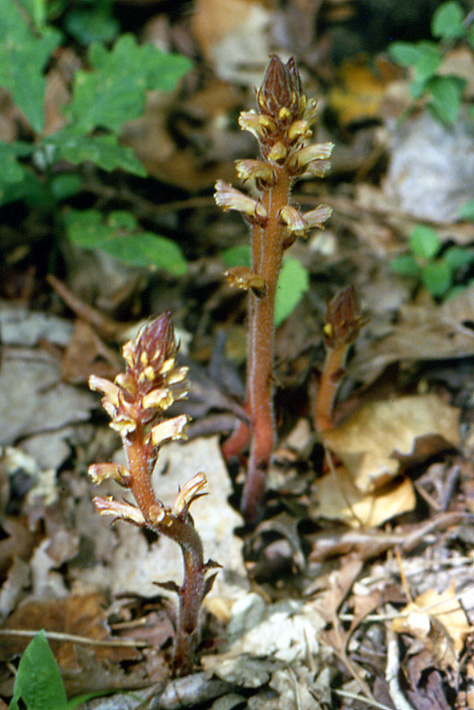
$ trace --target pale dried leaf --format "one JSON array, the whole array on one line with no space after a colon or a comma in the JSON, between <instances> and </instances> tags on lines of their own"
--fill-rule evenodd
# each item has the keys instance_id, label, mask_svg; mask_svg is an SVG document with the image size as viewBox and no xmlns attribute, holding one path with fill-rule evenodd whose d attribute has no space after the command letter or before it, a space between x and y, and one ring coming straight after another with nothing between
<instances>
[{"instance_id":1,"label":"pale dried leaf","mask_svg":"<svg viewBox=\"0 0 474 710\"><path fill-rule=\"evenodd\" d=\"M406 633L422 641L443 669L456 667L467 636L470 631L469 620L456 595L453 582L445 592L439 593L434 589L429 589L407 605L392 623L392 629L398 633Z\"/></svg>"},{"instance_id":2,"label":"pale dried leaf","mask_svg":"<svg viewBox=\"0 0 474 710\"><path fill-rule=\"evenodd\" d=\"M395 486L386 486L372 493L362 493L354 484L350 473L346 468L341 466L326 475L315 483L316 497L316 508L312 511L313 515L330 519L340 520L354 527L375 527L392 518L414 509L416 502L415 493L411 481L405 479Z\"/></svg>"},{"instance_id":3,"label":"pale dried leaf","mask_svg":"<svg viewBox=\"0 0 474 710\"><path fill-rule=\"evenodd\" d=\"M324 442L341 460L351 473L354 485L363 493L372 491L394 477L400 472L400 457L410 457L413 461L429 454L437 453L447 447L457 446L460 440L459 429L459 410L446 404L434 394L423 396L409 396L389 401L371 402L360 409L339 427L324 433Z\"/></svg>"}]
</instances>

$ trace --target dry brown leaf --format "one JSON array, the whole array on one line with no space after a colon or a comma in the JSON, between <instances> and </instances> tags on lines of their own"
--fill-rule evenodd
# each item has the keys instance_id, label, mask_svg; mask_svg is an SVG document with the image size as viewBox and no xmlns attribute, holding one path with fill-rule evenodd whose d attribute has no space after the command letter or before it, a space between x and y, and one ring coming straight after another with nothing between
<instances>
[{"instance_id":1,"label":"dry brown leaf","mask_svg":"<svg viewBox=\"0 0 474 710\"><path fill-rule=\"evenodd\" d=\"M95 640L105 640L111 638L105 622L105 597L102 593L91 592L89 593L70 593L66 598L49 601L28 601L18 607L5 622L4 628L19 630L37 630L42 629L85 637ZM131 660L138 658L138 651L129 647L110 647L104 646L93 649L96 661L114 661ZM79 669L75 645L70 642L53 641L49 642L62 668ZM2 638L0 656L3 661L7 661L16 654L24 650L30 639L17 637Z\"/></svg>"},{"instance_id":2,"label":"dry brown leaf","mask_svg":"<svg viewBox=\"0 0 474 710\"><path fill-rule=\"evenodd\" d=\"M380 116L380 108L386 92L389 81L395 77L390 75L389 64L384 64L385 76L379 71L377 76L369 67L364 58L357 57L345 62L342 66L340 72L340 83L332 88L328 95L329 106L335 111L342 125L347 125L354 122L377 118Z\"/></svg>"},{"instance_id":3,"label":"dry brown leaf","mask_svg":"<svg viewBox=\"0 0 474 710\"><path fill-rule=\"evenodd\" d=\"M456 595L453 582L445 592L439 593L433 589L428 590L407 605L392 623L391 628L397 633L406 633L422 641L432 654L434 659L442 669L456 668L467 636L470 630L469 621Z\"/></svg>"},{"instance_id":4,"label":"dry brown leaf","mask_svg":"<svg viewBox=\"0 0 474 710\"><path fill-rule=\"evenodd\" d=\"M457 446L459 442L459 410L445 404L440 398L433 394L424 396L409 396L390 401L371 402L360 409L339 427L324 433L324 441L328 448L335 453L351 473L354 485L363 493L371 492L396 476L400 470L400 458L409 457L411 463L420 458L437 453L448 447Z\"/></svg>"},{"instance_id":5,"label":"dry brown leaf","mask_svg":"<svg viewBox=\"0 0 474 710\"><path fill-rule=\"evenodd\" d=\"M271 14L261 1L250 0L197 0L191 22L192 33L204 55L212 64L217 75L221 78L251 86L259 84L270 53L270 48L267 31L271 21Z\"/></svg>"},{"instance_id":6,"label":"dry brown leaf","mask_svg":"<svg viewBox=\"0 0 474 710\"><path fill-rule=\"evenodd\" d=\"M399 312L397 323L388 329L385 337L379 337L356 353L348 368L349 376L366 381L373 381L373 373L378 373L389 364L400 361L417 361L433 359L458 358L474 355L474 333L471 325L474 321L474 287L471 287L455 298L448 300L440 306L422 304L402 307Z\"/></svg>"},{"instance_id":7,"label":"dry brown leaf","mask_svg":"<svg viewBox=\"0 0 474 710\"><path fill-rule=\"evenodd\" d=\"M317 502L317 508L311 512L324 518L340 520L354 527L375 527L392 518L414 509L416 501L414 490L410 481L406 479L395 486L390 485L372 493L362 493L354 484L350 472L342 465L315 483Z\"/></svg>"}]
</instances>

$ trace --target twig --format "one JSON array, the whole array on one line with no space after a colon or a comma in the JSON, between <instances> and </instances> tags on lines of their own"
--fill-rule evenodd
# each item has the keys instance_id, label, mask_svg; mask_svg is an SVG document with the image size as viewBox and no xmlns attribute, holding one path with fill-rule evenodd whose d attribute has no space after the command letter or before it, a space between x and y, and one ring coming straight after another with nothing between
<instances>
[{"instance_id":1,"label":"twig","mask_svg":"<svg viewBox=\"0 0 474 710\"><path fill-rule=\"evenodd\" d=\"M127 647L144 648L150 646L150 644L142 641L136 641L132 639L93 639L73 634L53 631L44 631L48 640L75 643L82 645L98 646L103 647ZM12 629L0 629L0 635L5 636L16 636L29 638L33 638L38 632L38 630Z\"/></svg>"}]
</instances>

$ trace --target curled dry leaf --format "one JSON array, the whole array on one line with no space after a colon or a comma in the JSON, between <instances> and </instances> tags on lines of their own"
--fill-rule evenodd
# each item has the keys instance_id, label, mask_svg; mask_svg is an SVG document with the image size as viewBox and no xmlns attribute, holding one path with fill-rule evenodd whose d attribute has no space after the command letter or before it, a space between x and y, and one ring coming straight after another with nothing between
<instances>
[{"instance_id":1,"label":"curled dry leaf","mask_svg":"<svg viewBox=\"0 0 474 710\"><path fill-rule=\"evenodd\" d=\"M316 506L312 513L325 518L340 520L354 527L375 527L394 517L414 509L416 501L415 493L411 482L407 479L402 480L399 484L383 486L380 490L369 493L362 493L354 483L350 471L341 465L316 482Z\"/></svg>"},{"instance_id":2,"label":"curled dry leaf","mask_svg":"<svg viewBox=\"0 0 474 710\"><path fill-rule=\"evenodd\" d=\"M392 623L391 628L397 633L406 633L422 641L425 646L431 653L436 663L443 669L456 669L467 636L470 630L469 620L456 595L453 582L445 592L439 593L434 589L427 590L406 606Z\"/></svg>"},{"instance_id":3,"label":"curled dry leaf","mask_svg":"<svg viewBox=\"0 0 474 710\"><path fill-rule=\"evenodd\" d=\"M434 394L423 396L409 396L390 401L371 402L360 409L342 425L324 433L324 441L328 448L337 455L350 472L354 484L361 493L368 493L378 489L399 474L401 469L401 462L413 464L427 456L458 445L460 440L459 429L459 410L446 404Z\"/></svg>"}]
</instances>

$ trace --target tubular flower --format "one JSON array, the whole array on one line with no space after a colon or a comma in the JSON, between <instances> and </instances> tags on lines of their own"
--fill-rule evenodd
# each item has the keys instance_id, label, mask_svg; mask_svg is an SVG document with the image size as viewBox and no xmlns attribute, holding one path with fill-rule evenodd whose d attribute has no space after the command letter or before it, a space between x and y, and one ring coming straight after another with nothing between
<instances>
[{"instance_id":1,"label":"tubular flower","mask_svg":"<svg viewBox=\"0 0 474 710\"><path fill-rule=\"evenodd\" d=\"M177 348L169 313L165 314L141 328L135 339L123 346L123 354L126 364L125 372L118 375L113 383L95 376L90 377L90 388L103 394L102 404L112 420L110 426L120 434L128 466L110 463L93 464L89 468L89 475L96 485L109 478L130 490L136 504L101 496L94 498L94 504L99 514L142 527L147 527L170 538L181 547L184 567L182 586L167 582L178 593L179 601L176 628L173 668L174 674L183 675L193 670L199 630L199 613L201 602L211 586L213 578L207 575L208 570L218 565L212 561L204 562L202 543L189 513L190 504L202 495L207 482L204 473L198 473L179 490L173 506L165 506L156 496L151 480L159 449L164 442L185 437L185 429L188 419L186 414L167 419L164 414L173 402L187 395L188 387L186 380L187 368L175 366Z\"/></svg>"},{"instance_id":2,"label":"tubular flower","mask_svg":"<svg viewBox=\"0 0 474 710\"><path fill-rule=\"evenodd\" d=\"M307 175L320 177L327 171L333 143L309 144L317 112L317 102L307 98L293 57L285 64L274 54L270 59L262 84L257 93L257 110L241 112L239 126L253 135L259 143L260 159L237 161L237 174L243 182L253 179L259 196L255 200L220 180L216 185L215 201L223 210L239 210L251 224L251 266L234 268L226 273L229 283L248 290L249 305L248 330L247 387L245 407L250 423L242 421L224 445L223 452L228 459L240 456L250 443L249 462L241 507L248 522L255 522L259 516L269 464L275 441L275 418L273 408L274 313L279 274L285 252L299 236L303 237L313 227L321 228L330 215L331 209L322 205L304 215L291 202L291 190L295 180Z\"/></svg>"}]
</instances>

